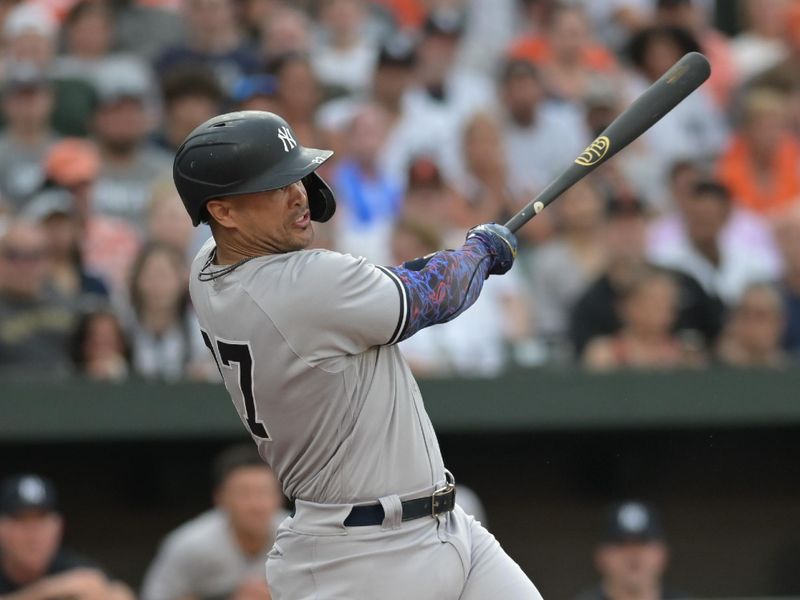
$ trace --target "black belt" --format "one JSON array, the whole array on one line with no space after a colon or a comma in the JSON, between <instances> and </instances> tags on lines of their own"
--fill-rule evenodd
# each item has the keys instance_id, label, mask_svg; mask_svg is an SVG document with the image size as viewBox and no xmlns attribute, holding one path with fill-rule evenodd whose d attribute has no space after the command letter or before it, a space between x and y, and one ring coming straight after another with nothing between
<instances>
[{"instance_id":1,"label":"black belt","mask_svg":"<svg viewBox=\"0 0 800 600\"><path fill-rule=\"evenodd\" d=\"M455 488L454 484L448 484L445 488L436 491L429 497L425 497L402 502L402 521L409 521L427 516L434 517L443 513L452 511L455 506ZM353 527L379 525L383 523L385 516L384 508L380 503L375 505L354 506L343 524L348 527Z\"/></svg>"}]
</instances>

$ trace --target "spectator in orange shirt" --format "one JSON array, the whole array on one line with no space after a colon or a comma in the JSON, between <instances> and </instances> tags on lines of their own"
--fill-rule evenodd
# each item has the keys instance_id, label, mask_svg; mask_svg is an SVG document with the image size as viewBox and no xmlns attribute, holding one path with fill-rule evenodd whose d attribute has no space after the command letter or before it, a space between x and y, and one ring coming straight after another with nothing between
<instances>
[{"instance_id":1,"label":"spectator in orange shirt","mask_svg":"<svg viewBox=\"0 0 800 600\"><path fill-rule=\"evenodd\" d=\"M788 98L776 90L754 89L744 99L741 123L737 132L731 140L718 165L719 178L731 191L735 201L752 210L763 214L772 213L800 200L800 141L791 133Z\"/></svg>"},{"instance_id":2,"label":"spectator in orange shirt","mask_svg":"<svg viewBox=\"0 0 800 600\"><path fill-rule=\"evenodd\" d=\"M613 73L616 67L616 61L610 52L594 40L590 21L582 8L575 5L562 5L555 8L546 24L542 34L528 34L516 40L509 50L510 57L529 60L539 67L546 87L551 94L557 97L573 101L579 101L585 96L589 82L599 72L605 76Z\"/></svg>"}]
</instances>

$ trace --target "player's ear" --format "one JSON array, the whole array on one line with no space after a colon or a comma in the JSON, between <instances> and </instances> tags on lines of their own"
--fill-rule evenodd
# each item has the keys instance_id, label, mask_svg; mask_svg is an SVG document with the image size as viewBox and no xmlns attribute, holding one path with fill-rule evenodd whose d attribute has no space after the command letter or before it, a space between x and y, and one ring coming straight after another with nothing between
<instances>
[{"instance_id":1,"label":"player's ear","mask_svg":"<svg viewBox=\"0 0 800 600\"><path fill-rule=\"evenodd\" d=\"M224 228L235 228L236 224L232 214L230 203L224 199L215 199L207 202L205 206L206 210L211 218Z\"/></svg>"}]
</instances>

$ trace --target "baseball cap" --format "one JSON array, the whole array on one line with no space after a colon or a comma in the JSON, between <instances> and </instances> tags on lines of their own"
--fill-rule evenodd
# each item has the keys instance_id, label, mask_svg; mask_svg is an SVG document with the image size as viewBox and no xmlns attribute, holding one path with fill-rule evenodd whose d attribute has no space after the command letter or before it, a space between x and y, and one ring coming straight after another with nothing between
<instances>
[{"instance_id":1,"label":"baseball cap","mask_svg":"<svg viewBox=\"0 0 800 600\"><path fill-rule=\"evenodd\" d=\"M231 99L236 103L240 103L248 101L255 97L260 97L265 96L270 97L274 96L278 89L277 78L271 75L251 75L240 78L234 85L231 95Z\"/></svg>"},{"instance_id":2,"label":"baseball cap","mask_svg":"<svg viewBox=\"0 0 800 600\"><path fill-rule=\"evenodd\" d=\"M44 162L44 168L47 179L63 187L70 187L93 181L97 178L100 168L100 155L95 145L90 141L79 138L65 138L53 145L47 153Z\"/></svg>"},{"instance_id":3,"label":"baseball cap","mask_svg":"<svg viewBox=\"0 0 800 600\"><path fill-rule=\"evenodd\" d=\"M25 207L22 212L22 216L37 221L44 221L50 217L56 215L62 215L69 216L73 214L74 200L73 196L66 190L62 188L49 188L40 192L33 197Z\"/></svg>"},{"instance_id":4,"label":"baseball cap","mask_svg":"<svg viewBox=\"0 0 800 600\"><path fill-rule=\"evenodd\" d=\"M25 474L5 478L0 485L0 515L12 516L24 510L31 509L36 509L48 512L58 512L57 494L54 485L47 479L34 474Z\"/></svg>"},{"instance_id":5,"label":"baseball cap","mask_svg":"<svg viewBox=\"0 0 800 600\"><path fill-rule=\"evenodd\" d=\"M455 8L440 8L430 12L425 20L422 30L425 37L437 35L456 38L460 37L464 30L465 26L465 21L463 12Z\"/></svg>"},{"instance_id":6,"label":"baseball cap","mask_svg":"<svg viewBox=\"0 0 800 600\"><path fill-rule=\"evenodd\" d=\"M416 44L414 39L410 35L403 33L398 33L387 38L380 46L377 62L378 66L388 66L413 67L416 61Z\"/></svg>"},{"instance_id":7,"label":"baseball cap","mask_svg":"<svg viewBox=\"0 0 800 600\"><path fill-rule=\"evenodd\" d=\"M31 33L53 39L58 32L58 26L53 14L39 4L28 2L22 2L10 10L3 24L3 36L8 40L22 35Z\"/></svg>"},{"instance_id":8,"label":"baseball cap","mask_svg":"<svg viewBox=\"0 0 800 600\"><path fill-rule=\"evenodd\" d=\"M144 67L136 63L126 61L101 66L96 90L98 98L101 104L113 103L120 100L127 99L138 100L144 102L149 99L152 92L151 83L147 72Z\"/></svg>"},{"instance_id":9,"label":"baseball cap","mask_svg":"<svg viewBox=\"0 0 800 600\"><path fill-rule=\"evenodd\" d=\"M607 511L605 526L602 538L602 543L618 543L630 541L660 541L664 539L664 535L659 516L653 507L640 501L626 501L614 505Z\"/></svg>"}]
</instances>

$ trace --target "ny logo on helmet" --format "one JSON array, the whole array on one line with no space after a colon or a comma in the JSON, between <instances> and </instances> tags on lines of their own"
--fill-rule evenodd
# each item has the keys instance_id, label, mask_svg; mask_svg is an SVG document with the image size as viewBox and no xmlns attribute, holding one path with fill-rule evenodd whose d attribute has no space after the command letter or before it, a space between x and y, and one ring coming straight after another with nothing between
<instances>
[{"instance_id":1,"label":"ny logo on helmet","mask_svg":"<svg viewBox=\"0 0 800 600\"><path fill-rule=\"evenodd\" d=\"M278 130L278 137L283 143L284 148L285 152L289 152L289 151L297 146L297 143L293 137L289 128L284 126Z\"/></svg>"}]
</instances>

